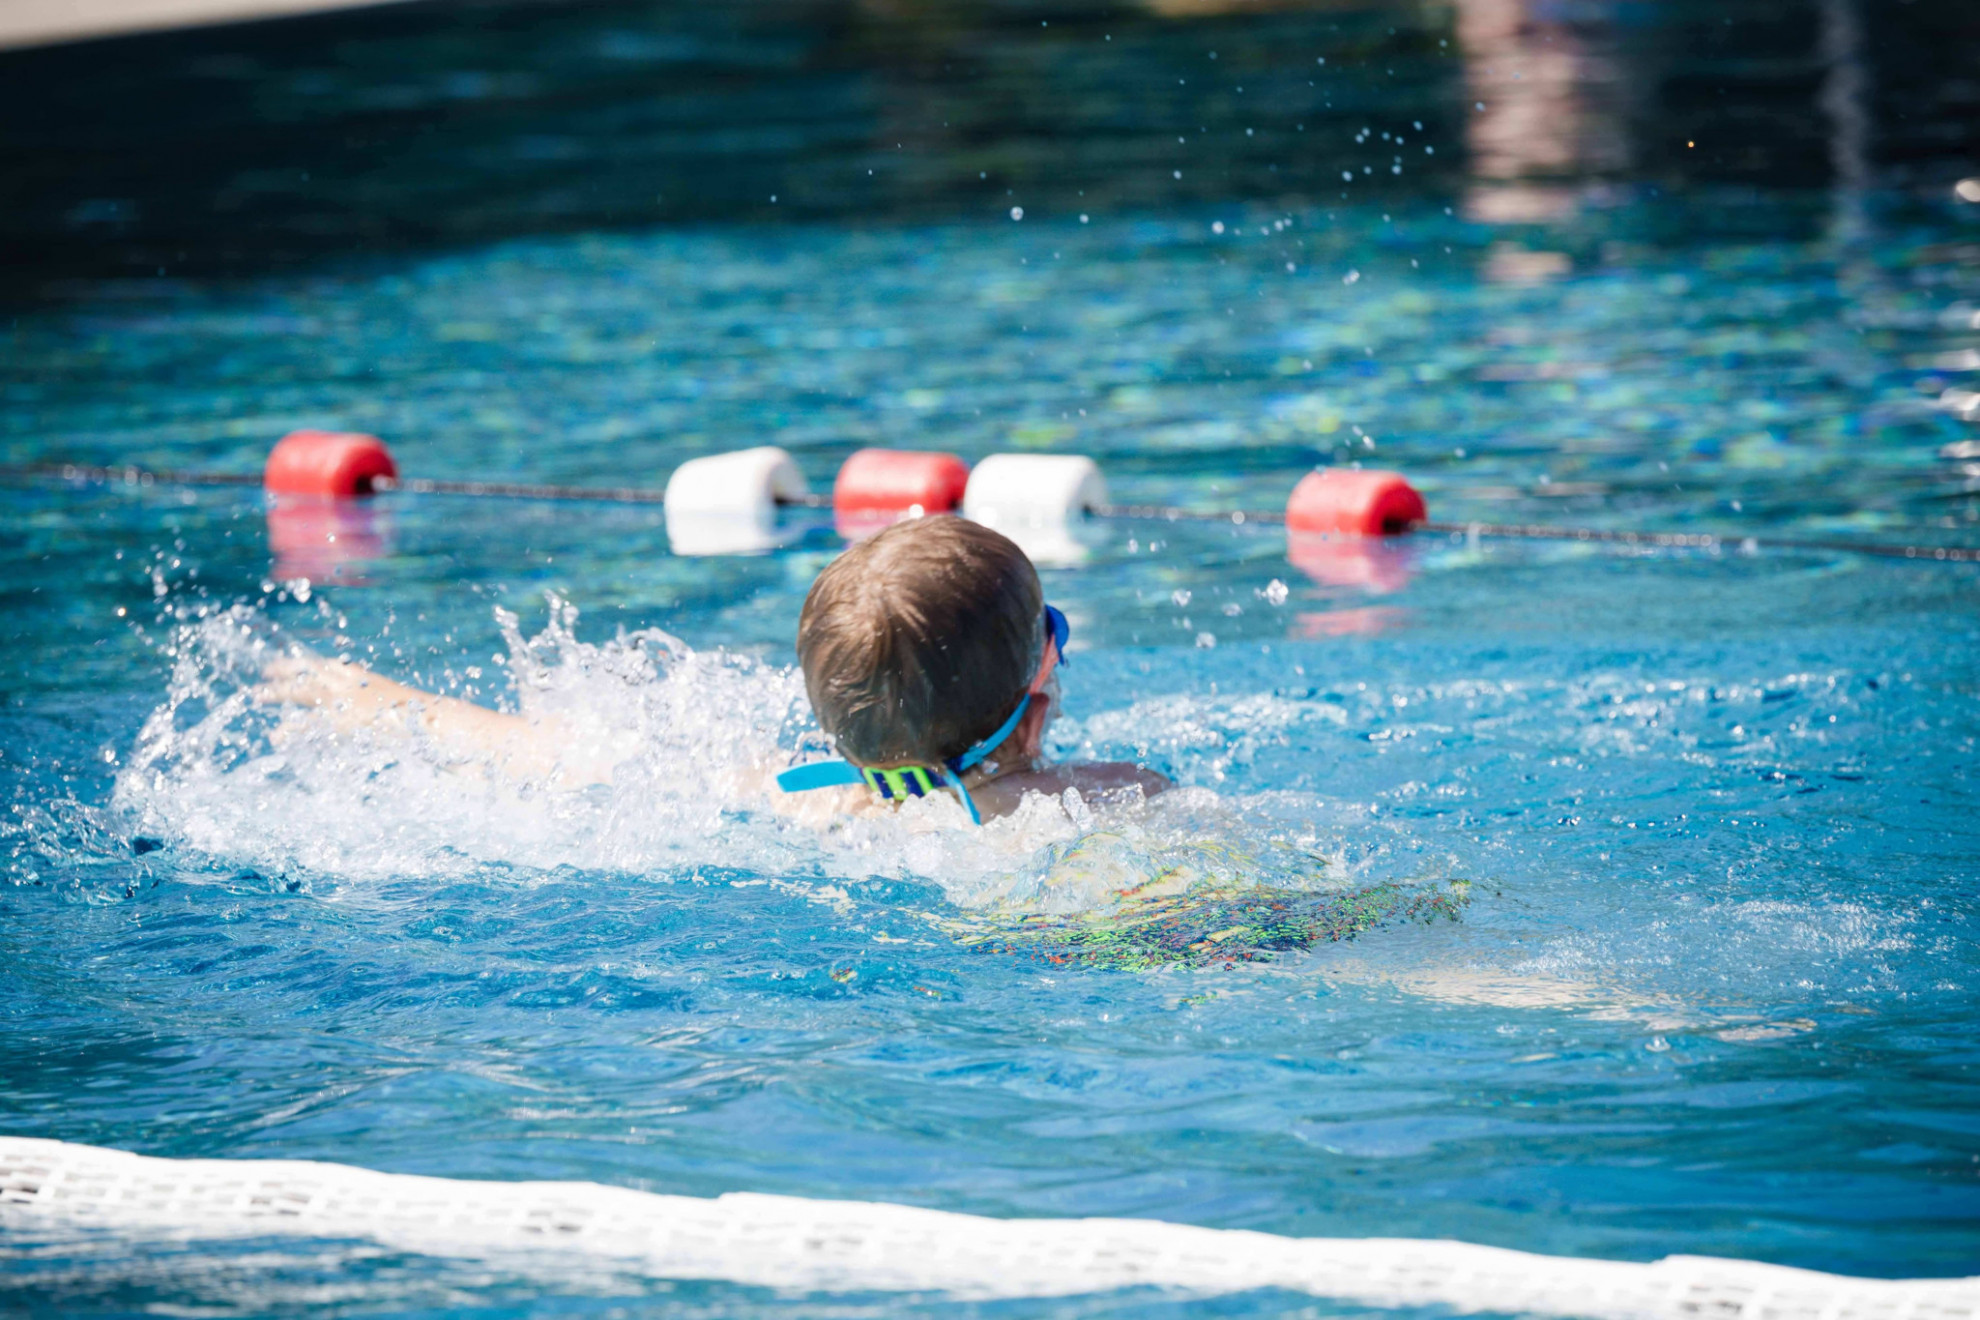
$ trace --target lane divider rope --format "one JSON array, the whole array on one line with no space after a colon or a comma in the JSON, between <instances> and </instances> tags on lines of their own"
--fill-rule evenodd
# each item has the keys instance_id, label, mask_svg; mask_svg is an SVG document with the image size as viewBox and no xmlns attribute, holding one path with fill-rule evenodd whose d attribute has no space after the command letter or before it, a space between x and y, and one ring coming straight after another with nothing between
<instances>
[{"instance_id":1,"label":"lane divider rope","mask_svg":"<svg viewBox=\"0 0 1980 1320\"><path fill-rule=\"evenodd\" d=\"M1135 1219L994 1218L893 1204L743 1193L706 1198L651 1193L584 1182L501 1182L390 1174L334 1163L292 1160L165 1159L56 1140L0 1136L0 1228L16 1240L68 1231L184 1243L277 1237L367 1241L400 1251L494 1264L542 1279L581 1279L611 1272L819 1292L934 1292L975 1299L1067 1296L1150 1286L1210 1296L1273 1288L1371 1306L1630 1320L1980 1320L1980 1278L1872 1280L1734 1259L1672 1256L1648 1263L1560 1257L1446 1240L1290 1237Z\"/></svg>"},{"instance_id":2,"label":"lane divider rope","mask_svg":"<svg viewBox=\"0 0 1980 1320\"><path fill-rule=\"evenodd\" d=\"M1945 563L1980 563L1980 547L1903 544L1731 534L1624 530L1537 524L1414 520L1400 530L1471 538L1557 541L1716 551L1783 550L1858 554L1882 558ZM647 487L592 487L549 484L378 477L367 488L378 495L395 492L544 501L602 502L641 505L665 504L667 492ZM59 463L0 466L0 475L12 479L44 479L144 487L177 486L262 487L265 478L260 474ZM1204 510L1178 506L1143 504L1093 504L1086 511L1103 519L1273 525L1287 522L1285 510ZM781 507L833 509L834 495L808 493L780 495L773 502Z\"/></svg>"}]
</instances>

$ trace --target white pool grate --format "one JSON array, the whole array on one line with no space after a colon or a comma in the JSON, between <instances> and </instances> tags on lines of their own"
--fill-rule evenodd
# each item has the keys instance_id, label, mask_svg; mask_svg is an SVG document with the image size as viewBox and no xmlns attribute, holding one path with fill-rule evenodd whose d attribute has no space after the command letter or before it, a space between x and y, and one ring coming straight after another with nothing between
<instances>
[{"instance_id":1,"label":"white pool grate","mask_svg":"<svg viewBox=\"0 0 1980 1320\"><path fill-rule=\"evenodd\" d=\"M158 1159L58 1141L0 1137L0 1227L95 1227L135 1237L197 1239L279 1235L365 1240L398 1250L447 1257L603 1267L669 1279L697 1279L816 1291L935 1291L975 1298L1053 1296L1146 1285L1208 1295L1271 1287L1362 1304L1563 1316L1703 1320L1980 1320L1980 1278L1894 1281L1852 1278L1736 1260L1675 1256L1650 1264L1560 1258L1448 1241L1396 1239L1299 1239L1137 1220L997 1219L886 1204L744 1194L708 1199L653 1194L587 1183L469 1181L387 1174L336 1164L296 1161Z\"/></svg>"}]
</instances>

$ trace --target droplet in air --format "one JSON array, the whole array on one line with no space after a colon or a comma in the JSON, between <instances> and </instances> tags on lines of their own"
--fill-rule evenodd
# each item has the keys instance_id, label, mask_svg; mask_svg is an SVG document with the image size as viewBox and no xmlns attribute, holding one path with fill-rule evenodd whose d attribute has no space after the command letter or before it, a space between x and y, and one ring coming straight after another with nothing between
<instances>
[{"instance_id":1,"label":"droplet in air","mask_svg":"<svg viewBox=\"0 0 1980 1320\"><path fill-rule=\"evenodd\" d=\"M1086 213L1081 213L1079 218L1080 223L1085 224L1089 223L1089 215Z\"/></svg>"},{"instance_id":2,"label":"droplet in air","mask_svg":"<svg viewBox=\"0 0 1980 1320\"><path fill-rule=\"evenodd\" d=\"M1010 210L1009 214L1012 221L1021 221L1024 216L1024 209L1020 206L1013 206Z\"/></svg>"},{"instance_id":3,"label":"droplet in air","mask_svg":"<svg viewBox=\"0 0 1980 1320\"><path fill-rule=\"evenodd\" d=\"M1343 285L1351 285L1356 283L1360 278L1360 274L1358 270L1352 269L1342 278Z\"/></svg>"},{"instance_id":4,"label":"droplet in air","mask_svg":"<svg viewBox=\"0 0 1980 1320\"><path fill-rule=\"evenodd\" d=\"M1218 220L1213 222L1211 226L1212 232L1219 235L1224 233L1226 227L1222 221Z\"/></svg>"},{"instance_id":5,"label":"droplet in air","mask_svg":"<svg viewBox=\"0 0 1980 1320\"><path fill-rule=\"evenodd\" d=\"M1980 204L1980 177L1971 177L1959 180L1954 189L1955 195L1965 202Z\"/></svg>"}]
</instances>

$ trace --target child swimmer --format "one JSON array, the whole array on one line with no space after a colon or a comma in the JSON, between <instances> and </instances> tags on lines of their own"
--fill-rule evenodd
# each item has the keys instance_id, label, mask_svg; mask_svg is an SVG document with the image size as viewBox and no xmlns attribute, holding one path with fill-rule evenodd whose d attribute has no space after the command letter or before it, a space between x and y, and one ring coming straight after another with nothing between
<instances>
[{"instance_id":1,"label":"child swimmer","mask_svg":"<svg viewBox=\"0 0 1980 1320\"><path fill-rule=\"evenodd\" d=\"M802 608L796 643L806 690L820 725L845 759L798 766L776 777L784 793L840 789L830 804L848 812L882 809L904 798L950 792L976 820L1010 814L1031 793L1057 797L1070 788L1089 801L1134 800L1170 787L1165 776L1131 763L1044 764L1043 738L1054 707L1067 630L1063 615L1046 605L1036 571L1019 546L993 530L951 515L905 521L852 546L818 575ZM570 788L611 781L613 767L602 754L573 751L557 726L401 685L354 664L293 653L269 666L260 698L318 710L343 730L411 725L448 750L486 763L508 778L551 781Z\"/></svg>"}]
</instances>

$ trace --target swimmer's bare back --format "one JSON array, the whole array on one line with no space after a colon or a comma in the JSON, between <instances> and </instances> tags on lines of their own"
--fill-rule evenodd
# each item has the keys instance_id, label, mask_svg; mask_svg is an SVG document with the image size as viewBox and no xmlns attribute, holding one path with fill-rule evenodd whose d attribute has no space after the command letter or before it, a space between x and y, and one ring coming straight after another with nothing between
<instances>
[{"instance_id":1,"label":"swimmer's bare back","mask_svg":"<svg viewBox=\"0 0 1980 1320\"><path fill-rule=\"evenodd\" d=\"M1153 796L1171 787L1171 781L1156 771L1132 763L1114 762L1063 764L1004 774L972 788L972 796L983 818L1014 813L1026 795L1035 793L1057 798L1069 788L1077 789L1081 797L1093 805L1110 805Z\"/></svg>"}]
</instances>

